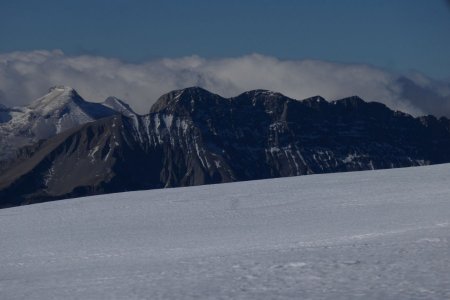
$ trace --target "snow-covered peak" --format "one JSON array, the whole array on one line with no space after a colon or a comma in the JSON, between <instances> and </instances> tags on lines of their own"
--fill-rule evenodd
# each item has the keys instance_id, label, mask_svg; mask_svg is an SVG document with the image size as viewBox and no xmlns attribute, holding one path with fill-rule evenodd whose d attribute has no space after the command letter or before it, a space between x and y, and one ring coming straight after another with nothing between
<instances>
[{"instance_id":1,"label":"snow-covered peak","mask_svg":"<svg viewBox=\"0 0 450 300\"><path fill-rule=\"evenodd\" d=\"M64 131L95 120L117 114L115 110L98 103L93 103L85 101L73 88L65 86L55 86L50 89L46 95L37 99L27 106L23 107L16 107L10 110L0 111L0 160L10 155L17 149L24 146L32 144L39 140L48 138Z\"/></svg>"},{"instance_id":2,"label":"snow-covered peak","mask_svg":"<svg viewBox=\"0 0 450 300\"><path fill-rule=\"evenodd\" d=\"M73 102L84 102L84 101L73 88L65 86L56 86L51 88L50 88L48 93L42 97L37 99L30 104L28 108L34 111L34 113L44 115L48 114L56 110L63 108L64 106Z\"/></svg>"},{"instance_id":3,"label":"snow-covered peak","mask_svg":"<svg viewBox=\"0 0 450 300\"><path fill-rule=\"evenodd\" d=\"M57 86L50 87L48 92L58 91L71 92L75 91L72 87L68 86L61 85L57 85Z\"/></svg>"}]
</instances>

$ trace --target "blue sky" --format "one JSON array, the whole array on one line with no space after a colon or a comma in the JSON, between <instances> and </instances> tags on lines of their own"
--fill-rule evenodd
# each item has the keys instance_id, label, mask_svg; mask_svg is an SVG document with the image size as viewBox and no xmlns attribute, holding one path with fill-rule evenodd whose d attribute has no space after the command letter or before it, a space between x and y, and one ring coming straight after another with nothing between
<instances>
[{"instance_id":1,"label":"blue sky","mask_svg":"<svg viewBox=\"0 0 450 300\"><path fill-rule=\"evenodd\" d=\"M258 53L283 59L316 59L336 62L368 64L394 71L403 72L415 70L438 79L450 79L450 9L443 0L313 0L308 1L280 0L276 1L258 0L229 0L225 1L211 0L176 0L152 1L130 0L79 0L75 1L53 0L30 1L18 0L0 0L0 53L41 49L61 49L68 55L86 54L118 58L126 62L136 63L157 58L196 55L207 58L234 57L254 53Z\"/></svg>"}]
</instances>

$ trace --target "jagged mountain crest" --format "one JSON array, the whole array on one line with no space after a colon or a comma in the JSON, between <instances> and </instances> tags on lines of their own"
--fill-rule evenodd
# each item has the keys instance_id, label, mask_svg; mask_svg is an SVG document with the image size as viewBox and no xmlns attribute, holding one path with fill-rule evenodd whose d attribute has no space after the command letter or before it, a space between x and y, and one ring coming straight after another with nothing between
<instances>
[{"instance_id":1,"label":"jagged mountain crest","mask_svg":"<svg viewBox=\"0 0 450 300\"><path fill-rule=\"evenodd\" d=\"M233 98L225 98L196 87L166 93L153 105L148 115L127 117L116 115L82 125L21 151L18 162L0 176L0 198L8 200L0 205L12 205L93 194L131 190L193 185L319 173L402 167L446 162L450 162L450 121L445 118L437 119L433 117L414 118L409 115L393 111L382 104L351 97L329 102L318 95L298 102L281 94L262 90L249 91ZM116 104L122 104L114 99L109 99Z\"/></svg>"}]
</instances>

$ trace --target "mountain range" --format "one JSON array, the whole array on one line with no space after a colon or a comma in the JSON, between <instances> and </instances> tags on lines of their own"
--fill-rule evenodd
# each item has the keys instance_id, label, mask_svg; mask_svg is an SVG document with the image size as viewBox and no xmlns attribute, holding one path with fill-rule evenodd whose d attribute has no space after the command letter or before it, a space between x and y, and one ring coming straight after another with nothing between
<instances>
[{"instance_id":1,"label":"mountain range","mask_svg":"<svg viewBox=\"0 0 450 300\"><path fill-rule=\"evenodd\" d=\"M450 162L450 119L425 116L415 118L410 115L390 109L381 103L367 102L356 96L330 102L318 96L299 101L274 92L263 90L248 91L234 98L225 98L198 87L172 91L160 97L146 115L138 115L123 101L111 96L102 103L87 102L73 89L66 87L54 87L48 94L25 107L8 108L0 106L0 208L79 196L134 190L197 185L322 173L416 166Z\"/></svg>"}]
</instances>

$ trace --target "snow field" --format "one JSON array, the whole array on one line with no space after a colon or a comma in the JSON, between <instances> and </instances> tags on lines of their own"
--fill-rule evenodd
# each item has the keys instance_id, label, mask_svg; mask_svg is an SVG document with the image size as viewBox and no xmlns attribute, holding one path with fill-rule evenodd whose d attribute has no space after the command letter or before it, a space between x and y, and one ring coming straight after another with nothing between
<instances>
[{"instance_id":1,"label":"snow field","mask_svg":"<svg viewBox=\"0 0 450 300\"><path fill-rule=\"evenodd\" d=\"M305 176L215 185L122 193L81 198L0 210L0 299L208 299L450 299L450 164L423 167Z\"/></svg>"}]
</instances>

